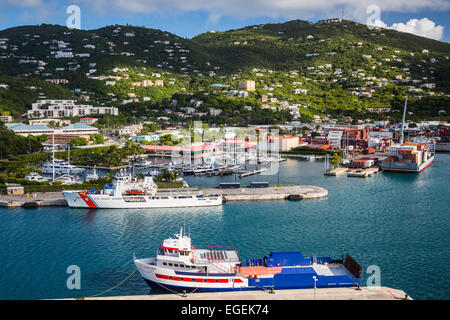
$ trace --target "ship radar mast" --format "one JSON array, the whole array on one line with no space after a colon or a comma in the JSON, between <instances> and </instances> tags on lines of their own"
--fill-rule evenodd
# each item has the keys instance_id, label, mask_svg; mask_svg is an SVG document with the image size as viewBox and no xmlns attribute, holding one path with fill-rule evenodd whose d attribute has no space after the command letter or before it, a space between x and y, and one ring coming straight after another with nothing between
<instances>
[{"instance_id":1,"label":"ship radar mast","mask_svg":"<svg viewBox=\"0 0 450 320\"><path fill-rule=\"evenodd\" d=\"M408 96L406 95L405 99L405 103L403 113L402 119L401 134L400 144L403 144L404 142L404 130L406 114L407 104Z\"/></svg>"}]
</instances>

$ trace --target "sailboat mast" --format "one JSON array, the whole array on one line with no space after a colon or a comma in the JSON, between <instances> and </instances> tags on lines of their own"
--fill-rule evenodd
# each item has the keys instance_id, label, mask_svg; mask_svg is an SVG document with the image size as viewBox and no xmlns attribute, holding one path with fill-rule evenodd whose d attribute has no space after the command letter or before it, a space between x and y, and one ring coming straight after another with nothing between
<instances>
[{"instance_id":1,"label":"sailboat mast","mask_svg":"<svg viewBox=\"0 0 450 320\"><path fill-rule=\"evenodd\" d=\"M68 174L70 177L70 144L69 142L68 155Z\"/></svg>"},{"instance_id":2,"label":"sailboat mast","mask_svg":"<svg viewBox=\"0 0 450 320\"><path fill-rule=\"evenodd\" d=\"M55 134L53 131L52 138L52 167L53 165L52 172L52 183L55 179L55 163L54 146L54 134Z\"/></svg>"},{"instance_id":3,"label":"sailboat mast","mask_svg":"<svg viewBox=\"0 0 450 320\"><path fill-rule=\"evenodd\" d=\"M405 103L404 107L402 120L401 133L401 137L400 144L403 144L404 142L404 128L406 115L407 103L408 96L406 95L405 99Z\"/></svg>"}]
</instances>

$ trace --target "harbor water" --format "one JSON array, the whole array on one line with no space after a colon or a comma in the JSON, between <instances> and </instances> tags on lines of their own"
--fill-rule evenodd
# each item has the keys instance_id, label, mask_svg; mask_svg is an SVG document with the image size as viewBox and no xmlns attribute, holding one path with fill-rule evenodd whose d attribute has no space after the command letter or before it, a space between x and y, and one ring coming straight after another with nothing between
<instances>
[{"instance_id":1,"label":"harbor water","mask_svg":"<svg viewBox=\"0 0 450 320\"><path fill-rule=\"evenodd\" d=\"M402 289L415 299L450 299L450 215L450 154L437 154L435 162L421 174L380 173L367 179L323 176L324 163L319 161L304 161L294 158L280 164L280 175L256 175L240 179L234 176L216 177L185 177L190 185L216 186L221 182L239 181L244 185L252 181L266 181L272 183L312 185L328 188L329 198L317 200L289 201L262 201L228 202L219 207L175 209L97 210L60 208L16 209L0 208L0 259L2 267L0 278L0 299L46 299L90 296L111 288L125 278L134 270L133 253L139 258L153 256L162 240L178 232L182 225L191 236L194 244L231 245L238 249L240 258L260 258L272 251L287 250L300 250L307 256L331 256L337 258L349 252L364 269L363 284L372 275L366 271L371 266L379 266L381 285ZM147 294L151 291L136 272L128 281L106 295L134 295ZM81 272L81 289L69 289L67 267L77 265Z\"/></svg>"}]
</instances>

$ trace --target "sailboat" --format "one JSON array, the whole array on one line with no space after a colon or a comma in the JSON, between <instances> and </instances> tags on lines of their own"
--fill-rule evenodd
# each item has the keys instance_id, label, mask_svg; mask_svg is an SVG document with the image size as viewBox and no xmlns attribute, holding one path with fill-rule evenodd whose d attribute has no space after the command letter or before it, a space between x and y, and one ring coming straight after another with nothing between
<instances>
[{"instance_id":1,"label":"sailboat","mask_svg":"<svg viewBox=\"0 0 450 320\"><path fill-rule=\"evenodd\" d=\"M82 173L85 169L70 164L70 144L69 147L68 161L57 159L55 159L54 143L54 139L53 137L52 152L52 161L45 162L42 166L41 171L46 174L52 174L52 180L55 180L55 174L68 174L72 173L74 174L78 174Z\"/></svg>"},{"instance_id":2,"label":"sailboat","mask_svg":"<svg viewBox=\"0 0 450 320\"><path fill-rule=\"evenodd\" d=\"M52 173L52 182L62 182L62 184L75 184L82 183L78 176L73 176L70 174L77 174L82 172L85 170L82 168L76 167L70 164L70 145L69 143L68 156L68 161L61 160L55 159L54 152L54 146L53 149L52 163L48 162L43 164L42 171L45 173ZM61 176L55 177L56 174L62 174Z\"/></svg>"}]
</instances>

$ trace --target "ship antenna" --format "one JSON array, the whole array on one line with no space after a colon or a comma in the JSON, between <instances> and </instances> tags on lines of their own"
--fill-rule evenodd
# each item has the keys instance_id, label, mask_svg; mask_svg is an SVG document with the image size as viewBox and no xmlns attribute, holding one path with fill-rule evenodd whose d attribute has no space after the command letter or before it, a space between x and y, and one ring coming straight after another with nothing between
<instances>
[{"instance_id":1,"label":"ship antenna","mask_svg":"<svg viewBox=\"0 0 450 320\"><path fill-rule=\"evenodd\" d=\"M407 103L408 95L406 95L405 99L405 103L403 113L402 122L401 131L401 135L400 144L403 144L404 140L404 128L406 115Z\"/></svg>"}]
</instances>

